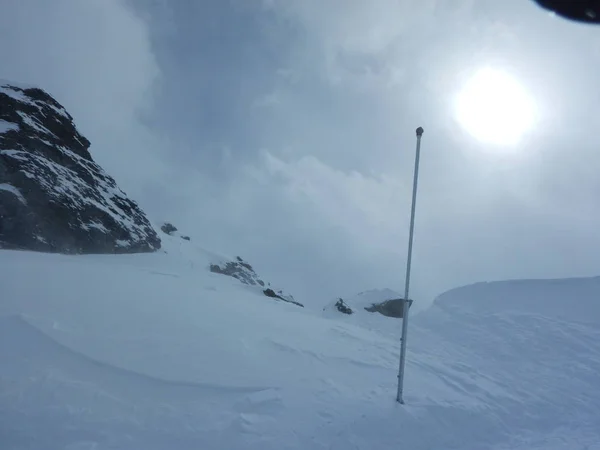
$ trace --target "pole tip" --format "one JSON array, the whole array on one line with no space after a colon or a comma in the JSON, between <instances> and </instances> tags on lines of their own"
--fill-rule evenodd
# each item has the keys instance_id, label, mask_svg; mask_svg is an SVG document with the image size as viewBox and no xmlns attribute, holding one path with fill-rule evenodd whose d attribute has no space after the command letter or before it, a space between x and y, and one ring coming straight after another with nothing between
<instances>
[{"instance_id":1,"label":"pole tip","mask_svg":"<svg viewBox=\"0 0 600 450\"><path fill-rule=\"evenodd\" d=\"M420 137L423 135L424 131L425 130L421 127L418 127L416 130L416 134L419 138Z\"/></svg>"}]
</instances>

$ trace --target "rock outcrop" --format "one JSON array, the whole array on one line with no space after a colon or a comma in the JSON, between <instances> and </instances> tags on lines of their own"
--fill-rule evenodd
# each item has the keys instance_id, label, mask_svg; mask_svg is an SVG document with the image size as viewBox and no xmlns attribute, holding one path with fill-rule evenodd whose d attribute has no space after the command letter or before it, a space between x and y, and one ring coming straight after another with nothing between
<instances>
[{"instance_id":1,"label":"rock outcrop","mask_svg":"<svg viewBox=\"0 0 600 450\"><path fill-rule=\"evenodd\" d=\"M283 301L289 303L302 307L304 307L303 304L294 300L293 296L289 294L284 294L282 290L275 292L272 288L268 288L263 290L263 294L268 297Z\"/></svg>"},{"instance_id":2,"label":"rock outcrop","mask_svg":"<svg viewBox=\"0 0 600 450\"><path fill-rule=\"evenodd\" d=\"M354 312L351 307L350 307L346 304L342 298L340 298L335 302L334 306L337 310L338 311L344 314L351 315L354 313Z\"/></svg>"},{"instance_id":3,"label":"rock outcrop","mask_svg":"<svg viewBox=\"0 0 600 450\"><path fill-rule=\"evenodd\" d=\"M144 213L117 185L115 181L93 160L89 151L90 142L78 132L70 114L46 92L38 88L24 87L0 81L0 248L69 253L125 253L154 251L160 248L160 240Z\"/></svg>"},{"instance_id":4,"label":"rock outcrop","mask_svg":"<svg viewBox=\"0 0 600 450\"><path fill-rule=\"evenodd\" d=\"M258 285L262 287L265 287L265 282L259 278L251 265L238 256L235 261L228 261L218 264L211 264L210 268L211 272L217 273L233 277L247 285L254 286Z\"/></svg>"},{"instance_id":5,"label":"rock outcrop","mask_svg":"<svg viewBox=\"0 0 600 450\"><path fill-rule=\"evenodd\" d=\"M369 312L377 312L387 317L398 318L403 318L404 299L390 299L379 303L375 303L370 306L363 308ZM409 300L409 308L412 304L412 300Z\"/></svg>"},{"instance_id":6,"label":"rock outcrop","mask_svg":"<svg viewBox=\"0 0 600 450\"><path fill-rule=\"evenodd\" d=\"M162 232L170 236L177 236L184 240L189 241L192 239L188 236L179 234L178 232L178 228L173 225L173 224L169 222L165 222L160 228Z\"/></svg>"},{"instance_id":7,"label":"rock outcrop","mask_svg":"<svg viewBox=\"0 0 600 450\"><path fill-rule=\"evenodd\" d=\"M166 222L162 225L161 226L161 231L165 233L165 234L172 235L178 230L174 225L168 222Z\"/></svg>"},{"instance_id":8,"label":"rock outcrop","mask_svg":"<svg viewBox=\"0 0 600 450\"><path fill-rule=\"evenodd\" d=\"M378 313L387 317L398 318L403 318L403 306L404 302L399 294L389 289L383 289L381 290L373 290L362 292L352 297L344 299L339 298L329 303L323 310L326 312L332 311L336 316L340 313L348 315L363 311L371 313ZM409 308L413 301L409 300Z\"/></svg>"},{"instance_id":9,"label":"rock outcrop","mask_svg":"<svg viewBox=\"0 0 600 450\"><path fill-rule=\"evenodd\" d=\"M226 261L219 263L214 263L210 265L210 271L216 273L232 277L237 279L243 283L250 286L259 286L262 290L263 294L267 297L304 307L302 303L296 301L292 295L286 294L280 290L276 291L270 288L270 284L265 283L257 274L251 265L238 256L235 261Z\"/></svg>"}]
</instances>

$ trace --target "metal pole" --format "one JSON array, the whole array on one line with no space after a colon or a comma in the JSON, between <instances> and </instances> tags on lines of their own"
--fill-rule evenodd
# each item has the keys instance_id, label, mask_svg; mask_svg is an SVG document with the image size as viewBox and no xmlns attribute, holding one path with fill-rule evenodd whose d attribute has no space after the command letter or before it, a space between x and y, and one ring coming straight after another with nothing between
<instances>
[{"instance_id":1,"label":"metal pole","mask_svg":"<svg viewBox=\"0 0 600 450\"><path fill-rule=\"evenodd\" d=\"M418 127L416 131L417 140L416 147L412 200L410 224L407 261L405 283L405 292L403 306L403 319L402 326L401 349L399 365L398 381L397 400L399 403L404 404L403 395L404 374L405 364L407 335L409 306L409 291L411 267L413 238L417 191L420 150L421 138L424 131L422 127Z\"/></svg>"}]
</instances>

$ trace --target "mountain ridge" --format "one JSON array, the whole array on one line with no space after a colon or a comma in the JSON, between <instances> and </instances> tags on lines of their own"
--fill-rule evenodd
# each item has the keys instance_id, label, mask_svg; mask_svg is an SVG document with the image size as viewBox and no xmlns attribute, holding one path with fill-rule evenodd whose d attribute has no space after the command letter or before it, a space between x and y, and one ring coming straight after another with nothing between
<instances>
[{"instance_id":1,"label":"mountain ridge","mask_svg":"<svg viewBox=\"0 0 600 450\"><path fill-rule=\"evenodd\" d=\"M68 253L117 253L152 252L160 249L160 240L142 209L120 189L114 179L95 163L89 150L91 144L77 129L72 116L49 94L40 88L0 82L0 187L0 246L6 248Z\"/></svg>"}]
</instances>

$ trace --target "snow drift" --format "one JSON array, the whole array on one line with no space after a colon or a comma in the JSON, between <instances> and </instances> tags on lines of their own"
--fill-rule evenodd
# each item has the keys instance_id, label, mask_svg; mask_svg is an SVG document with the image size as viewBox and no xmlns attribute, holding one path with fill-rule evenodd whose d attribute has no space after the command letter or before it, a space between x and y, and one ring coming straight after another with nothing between
<instances>
[{"instance_id":1,"label":"snow drift","mask_svg":"<svg viewBox=\"0 0 600 450\"><path fill-rule=\"evenodd\" d=\"M0 250L0 441L6 449L68 448L73 449L345 449L553 449L598 449L600 414L600 333L598 322L555 309L554 282L536 282L537 293L543 294L545 309L531 303L518 309L519 299L531 298L520 282L481 285L443 294L430 310L414 316L410 327L404 407L394 402L401 322L376 314L337 315L332 317L287 303L266 301L261 289L205 269L217 257L182 239L166 235L163 252L129 255L91 255L75 256ZM600 290L592 280L572 280L571 309L593 312Z\"/></svg>"},{"instance_id":2,"label":"snow drift","mask_svg":"<svg viewBox=\"0 0 600 450\"><path fill-rule=\"evenodd\" d=\"M477 314L492 314L498 312L508 312L523 314L539 315L567 321L590 323L600 325L600 277L559 279L551 280L530 280L508 281L488 283L479 283L455 289L443 294L436 299L435 304L442 309L460 310Z\"/></svg>"}]
</instances>

